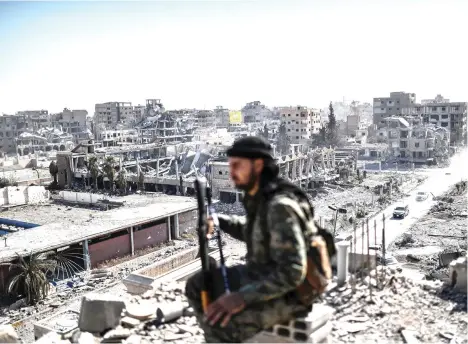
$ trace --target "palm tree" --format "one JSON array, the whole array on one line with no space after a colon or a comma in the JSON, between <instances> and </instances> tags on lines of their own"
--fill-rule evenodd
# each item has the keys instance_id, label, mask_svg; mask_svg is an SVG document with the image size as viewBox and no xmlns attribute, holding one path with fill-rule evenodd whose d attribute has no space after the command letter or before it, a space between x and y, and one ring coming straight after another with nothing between
<instances>
[{"instance_id":1,"label":"palm tree","mask_svg":"<svg viewBox=\"0 0 468 344\"><path fill-rule=\"evenodd\" d=\"M95 188L96 189L98 188L97 181L100 171L99 167L98 158L95 156L91 156L88 160L88 168L91 174L91 176L94 182Z\"/></svg>"},{"instance_id":2,"label":"palm tree","mask_svg":"<svg viewBox=\"0 0 468 344\"><path fill-rule=\"evenodd\" d=\"M111 187L112 192L114 188L115 171L115 167L114 169L115 164L115 160L114 157L110 156L107 156L104 163L103 170L103 171L105 175L109 180Z\"/></svg>"},{"instance_id":3,"label":"palm tree","mask_svg":"<svg viewBox=\"0 0 468 344\"><path fill-rule=\"evenodd\" d=\"M126 171L123 167L119 171L116 182L119 188L120 189L126 193L127 188Z\"/></svg>"},{"instance_id":4,"label":"palm tree","mask_svg":"<svg viewBox=\"0 0 468 344\"><path fill-rule=\"evenodd\" d=\"M10 264L10 270L17 270L20 272L10 281L7 292L25 296L28 304L33 304L46 297L50 286L46 276L47 273L55 271L56 263L54 260L47 259L44 254L32 253L28 259L18 254L18 263Z\"/></svg>"}]
</instances>

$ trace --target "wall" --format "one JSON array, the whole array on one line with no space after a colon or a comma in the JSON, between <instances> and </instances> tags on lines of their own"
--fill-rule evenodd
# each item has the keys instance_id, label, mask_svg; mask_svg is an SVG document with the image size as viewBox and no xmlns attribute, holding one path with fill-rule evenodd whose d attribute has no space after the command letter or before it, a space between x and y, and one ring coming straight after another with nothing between
<instances>
[{"instance_id":1,"label":"wall","mask_svg":"<svg viewBox=\"0 0 468 344\"><path fill-rule=\"evenodd\" d=\"M11 186L0 189L0 205L14 205L33 204L37 204L48 201L50 197L50 193L42 186L21 186L13 187Z\"/></svg>"},{"instance_id":2,"label":"wall","mask_svg":"<svg viewBox=\"0 0 468 344\"><path fill-rule=\"evenodd\" d=\"M100 200L107 198L103 195L95 194L83 192L61 191L60 190L59 194L62 199L62 200L70 202L83 203L96 203Z\"/></svg>"},{"instance_id":3,"label":"wall","mask_svg":"<svg viewBox=\"0 0 468 344\"><path fill-rule=\"evenodd\" d=\"M9 266L7 265L0 265L0 294L7 293L7 285L9 278Z\"/></svg>"},{"instance_id":4,"label":"wall","mask_svg":"<svg viewBox=\"0 0 468 344\"><path fill-rule=\"evenodd\" d=\"M131 254L130 239L129 233L124 235L100 242L93 244L89 245L89 251L91 263L91 267L95 268L98 264L107 260Z\"/></svg>"},{"instance_id":5,"label":"wall","mask_svg":"<svg viewBox=\"0 0 468 344\"><path fill-rule=\"evenodd\" d=\"M134 249L136 250L155 245L169 240L168 235L166 222L162 224L156 225L145 229L134 232Z\"/></svg>"}]
</instances>

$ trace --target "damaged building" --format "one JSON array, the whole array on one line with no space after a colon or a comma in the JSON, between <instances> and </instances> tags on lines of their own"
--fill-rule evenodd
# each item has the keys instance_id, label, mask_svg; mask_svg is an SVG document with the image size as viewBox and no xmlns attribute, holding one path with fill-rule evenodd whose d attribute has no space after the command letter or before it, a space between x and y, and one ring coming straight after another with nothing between
<instances>
[{"instance_id":1,"label":"damaged building","mask_svg":"<svg viewBox=\"0 0 468 344\"><path fill-rule=\"evenodd\" d=\"M331 180L337 177L335 173L336 168L335 153L333 149L307 149L302 145L291 145L291 153L286 155L277 156L276 161L280 169L280 176L289 180L307 190L313 189L322 185L327 181ZM211 163L210 183L213 193L213 197L218 199L222 202L228 203L232 203L240 201L242 197L242 193L236 189L230 178L229 171L229 165L226 158L219 158Z\"/></svg>"},{"instance_id":2,"label":"damaged building","mask_svg":"<svg viewBox=\"0 0 468 344\"><path fill-rule=\"evenodd\" d=\"M94 142L83 144L68 152L61 152L57 153L58 184L59 188L71 188L75 187L88 188L96 187L104 189L112 177L114 182L122 178L129 189L156 192L163 192L169 194L180 194L184 195L193 192L193 184L195 177L195 173L205 174L209 172L208 162L212 155L207 152L200 150L194 151L186 144L172 145L165 145L161 143L115 147L106 147L96 148Z\"/></svg>"},{"instance_id":3,"label":"damaged building","mask_svg":"<svg viewBox=\"0 0 468 344\"><path fill-rule=\"evenodd\" d=\"M30 154L64 151L72 149L74 146L74 139L72 135L53 128L41 128L36 133L22 132L15 140L18 155L22 156Z\"/></svg>"}]
</instances>

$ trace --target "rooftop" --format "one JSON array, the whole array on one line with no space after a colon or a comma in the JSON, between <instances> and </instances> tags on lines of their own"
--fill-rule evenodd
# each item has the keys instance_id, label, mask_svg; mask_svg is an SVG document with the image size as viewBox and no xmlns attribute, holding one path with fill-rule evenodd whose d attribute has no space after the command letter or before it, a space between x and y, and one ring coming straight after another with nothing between
<instances>
[{"instance_id":1,"label":"rooftop","mask_svg":"<svg viewBox=\"0 0 468 344\"><path fill-rule=\"evenodd\" d=\"M52 202L48 204L12 208L2 213L2 217L5 218L38 224L41 226L29 229L8 234L7 247L3 247L3 242L0 252L0 262L10 261L17 253L21 254L38 251L40 252L62 247L70 244L118 231L129 226L161 219L178 213L196 209L196 200L191 198L178 196L169 196L162 194L154 194L154 196L140 195L133 195L122 197L113 197L108 199L113 201L124 202L123 206L112 210L104 211L64 205Z\"/></svg>"}]
</instances>

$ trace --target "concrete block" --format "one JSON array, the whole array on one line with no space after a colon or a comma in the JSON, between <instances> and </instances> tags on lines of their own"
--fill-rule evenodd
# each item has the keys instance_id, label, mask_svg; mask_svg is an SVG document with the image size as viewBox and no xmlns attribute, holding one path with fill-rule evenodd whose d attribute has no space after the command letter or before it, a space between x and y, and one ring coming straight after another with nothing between
<instances>
[{"instance_id":1,"label":"concrete block","mask_svg":"<svg viewBox=\"0 0 468 344\"><path fill-rule=\"evenodd\" d=\"M114 328L120 323L122 310L125 308L125 304L122 299L109 295L89 295L82 298L79 320L78 324L81 331L95 333L100 333L106 330Z\"/></svg>"},{"instance_id":2,"label":"concrete block","mask_svg":"<svg viewBox=\"0 0 468 344\"><path fill-rule=\"evenodd\" d=\"M33 343L40 344L70 344L70 341L68 340L63 340L60 335L55 332L51 331L53 332L49 332Z\"/></svg>"},{"instance_id":3,"label":"concrete block","mask_svg":"<svg viewBox=\"0 0 468 344\"><path fill-rule=\"evenodd\" d=\"M307 342L310 343L328 343L328 339L331 333L332 329L332 324L331 322L327 322L326 324L312 333L310 335Z\"/></svg>"},{"instance_id":4,"label":"concrete block","mask_svg":"<svg viewBox=\"0 0 468 344\"><path fill-rule=\"evenodd\" d=\"M0 325L0 343L21 343L17 334L15 330L12 325Z\"/></svg>"},{"instance_id":5,"label":"concrete block","mask_svg":"<svg viewBox=\"0 0 468 344\"><path fill-rule=\"evenodd\" d=\"M123 280L123 284L126 286L128 293L133 294L139 295L143 294L147 291L153 289L154 285L155 279L150 277L144 276L136 273L132 273Z\"/></svg>"},{"instance_id":6,"label":"concrete block","mask_svg":"<svg viewBox=\"0 0 468 344\"><path fill-rule=\"evenodd\" d=\"M78 321L79 313L72 310L66 310L66 311L56 314L44 319L37 323L34 323L34 333L35 339L38 339L50 332L54 332L61 336L65 336L75 331L78 327Z\"/></svg>"},{"instance_id":7,"label":"concrete block","mask_svg":"<svg viewBox=\"0 0 468 344\"><path fill-rule=\"evenodd\" d=\"M321 329L326 325L327 325L332 316L334 311L331 307L322 304L314 305L313 310L304 318L298 318L289 322L288 324L278 324L266 332L280 337L284 339L292 340L292 342L307 342L310 340L310 336L315 333L321 333L326 330ZM322 337L317 334L315 334L313 338Z\"/></svg>"}]
</instances>

